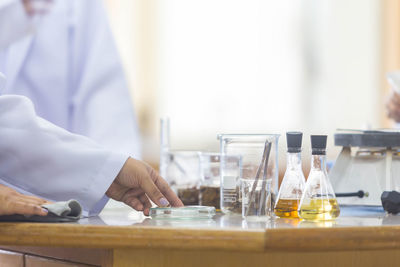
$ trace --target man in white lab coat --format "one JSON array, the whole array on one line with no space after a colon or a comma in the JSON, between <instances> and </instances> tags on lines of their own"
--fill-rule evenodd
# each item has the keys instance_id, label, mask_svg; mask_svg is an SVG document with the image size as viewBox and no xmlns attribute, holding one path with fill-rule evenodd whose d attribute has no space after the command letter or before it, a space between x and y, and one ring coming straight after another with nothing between
<instances>
[{"instance_id":1,"label":"man in white lab coat","mask_svg":"<svg viewBox=\"0 0 400 267\"><path fill-rule=\"evenodd\" d=\"M59 51L41 46L39 31L34 35L7 47L0 60L0 98L0 183L26 194L33 194L54 201L76 198L83 206L86 214L96 214L102 209L108 197L124 202L134 208L148 214L150 206L149 198L159 206L181 206L182 202L175 195L164 180L147 164L129 157L131 150L125 150L125 146L111 150L118 142L120 138L127 138L125 131L133 135L133 130L115 123L123 117L123 123L133 124L132 116L125 117L125 112L130 112L130 106L119 100L118 93L129 100L126 90L117 89L125 86L120 67L113 48L109 49L103 42L108 42L108 30L104 30L100 22L96 23L95 17L102 13L97 13L83 21L84 15L69 16L81 12L80 5L92 3L92 8L96 8L97 0L66 0L58 2L66 6L55 6L55 11L59 20L64 23L65 29L51 30L58 22L54 21L48 32L52 34L53 42L58 44ZM17 35L27 30L33 18L23 16L29 0L24 0L25 6L18 0L0 0L0 48L9 42ZM69 132L63 128L78 133L94 138L98 143L84 136ZM113 129L112 138L107 137L108 128ZM8 81L4 86L5 78L1 71L6 73ZM41 59L52 64L42 65ZM41 118L36 112L48 119ZM47 71L52 75L43 75ZM68 12L61 12L65 7ZM41 1L30 1L37 4ZM111 119L109 113L113 114Z\"/></svg>"},{"instance_id":2,"label":"man in white lab coat","mask_svg":"<svg viewBox=\"0 0 400 267\"><path fill-rule=\"evenodd\" d=\"M9 94L26 96L33 102L37 115L71 132L87 136L109 149L129 154L136 158L140 158L140 139L130 96L119 57L112 36L103 5L103 1L95 0L53 0L51 8L46 15L35 21L38 27L25 37L12 44L0 52L0 72L4 73L7 78L7 84L1 95ZM14 31L14 25L4 30ZM39 0L32 3L42 2L46 3L51 1Z\"/></svg>"}]
</instances>

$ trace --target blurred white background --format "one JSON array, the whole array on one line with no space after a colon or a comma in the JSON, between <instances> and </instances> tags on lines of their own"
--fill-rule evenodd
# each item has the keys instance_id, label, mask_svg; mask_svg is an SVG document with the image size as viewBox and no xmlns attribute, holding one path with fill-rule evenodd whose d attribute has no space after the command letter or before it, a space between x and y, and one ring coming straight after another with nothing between
<instances>
[{"instance_id":1,"label":"blurred white background","mask_svg":"<svg viewBox=\"0 0 400 267\"><path fill-rule=\"evenodd\" d=\"M159 117L170 116L172 148L189 149L218 150L219 145L215 135L219 133L284 133L289 130L302 130L306 135L304 141L304 152L309 153L309 133L329 134L329 157L334 160L339 149L333 147L333 135L336 128L373 128L389 126L384 117L384 93L382 65L382 0L280 0L106 0L113 31L124 63L144 141L143 150L144 159L154 164L158 163L159 151ZM285 138L281 138L280 145L283 158L286 144Z\"/></svg>"}]
</instances>

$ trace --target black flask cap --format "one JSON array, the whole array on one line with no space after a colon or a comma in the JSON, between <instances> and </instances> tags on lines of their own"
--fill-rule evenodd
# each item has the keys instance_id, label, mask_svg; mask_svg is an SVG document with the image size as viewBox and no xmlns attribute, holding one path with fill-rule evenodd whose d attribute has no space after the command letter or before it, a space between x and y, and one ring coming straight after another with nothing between
<instances>
[{"instance_id":1,"label":"black flask cap","mask_svg":"<svg viewBox=\"0 0 400 267\"><path fill-rule=\"evenodd\" d=\"M289 153L297 153L301 152L302 140L302 132L288 132L286 133L287 143L287 148Z\"/></svg>"},{"instance_id":2,"label":"black flask cap","mask_svg":"<svg viewBox=\"0 0 400 267\"><path fill-rule=\"evenodd\" d=\"M312 151L312 155L324 155L326 154L327 136L328 135L311 135L311 141Z\"/></svg>"}]
</instances>

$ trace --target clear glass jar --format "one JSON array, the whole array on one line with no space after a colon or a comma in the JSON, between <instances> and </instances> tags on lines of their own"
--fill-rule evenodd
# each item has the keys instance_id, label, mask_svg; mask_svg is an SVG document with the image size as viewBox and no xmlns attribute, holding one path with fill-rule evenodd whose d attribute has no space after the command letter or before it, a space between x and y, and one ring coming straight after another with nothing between
<instances>
[{"instance_id":1,"label":"clear glass jar","mask_svg":"<svg viewBox=\"0 0 400 267\"><path fill-rule=\"evenodd\" d=\"M200 205L205 206L211 206L215 207L217 211L220 210L220 153L200 153L200 170L201 174L200 195Z\"/></svg>"},{"instance_id":2,"label":"clear glass jar","mask_svg":"<svg viewBox=\"0 0 400 267\"><path fill-rule=\"evenodd\" d=\"M200 195L200 205L207 206L213 206L219 211L221 210L220 206L221 200L221 188L220 184L221 178L220 172L221 168L221 153L201 153L200 158L200 170L201 174ZM229 168L232 170L237 169L237 173L239 170L239 165L240 157L231 155L227 156L227 160L223 160L225 164L230 166Z\"/></svg>"},{"instance_id":3,"label":"clear glass jar","mask_svg":"<svg viewBox=\"0 0 400 267\"><path fill-rule=\"evenodd\" d=\"M267 194L268 196L268 189L270 188L268 184L260 182L260 179L257 180L245 178L247 179L240 179L241 192L242 200L242 217L247 220L249 219L254 220L263 219L269 216L269 212L268 207L269 209Z\"/></svg>"},{"instance_id":4,"label":"clear glass jar","mask_svg":"<svg viewBox=\"0 0 400 267\"><path fill-rule=\"evenodd\" d=\"M200 151L171 151L163 153L163 157L166 157L161 161L164 165L162 169L165 171L164 177L171 187L182 201L184 205L199 205L199 188L201 180L200 163Z\"/></svg>"},{"instance_id":5,"label":"clear glass jar","mask_svg":"<svg viewBox=\"0 0 400 267\"><path fill-rule=\"evenodd\" d=\"M221 164L221 210L225 213L231 213L242 214L242 201L240 184L242 179L247 179L254 180L267 187L267 194L263 195L266 199L267 206L266 210L268 215L272 215L276 196L278 192L278 145L279 135L275 134L222 134L218 136L220 142ZM235 163L229 160L229 155L240 156L240 161ZM265 153L267 145L269 143L269 148L267 153ZM267 158L267 167L265 172L265 163ZM252 199L248 199L251 204Z\"/></svg>"}]
</instances>

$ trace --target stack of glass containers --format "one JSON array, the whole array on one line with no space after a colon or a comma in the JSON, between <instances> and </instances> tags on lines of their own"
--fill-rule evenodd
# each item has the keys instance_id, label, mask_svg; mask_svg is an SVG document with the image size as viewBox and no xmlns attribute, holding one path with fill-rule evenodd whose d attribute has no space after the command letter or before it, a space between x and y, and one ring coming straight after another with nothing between
<instances>
[{"instance_id":1,"label":"stack of glass containers","mask_svg":"<svg viewBox=\"0 0 400 267\"><path fill-rule=\"evenodd\" d=\"M279 135L273 134L222 134L218 136L220 143L220 153L203 153L199 151L171 151L169 143L169 120L161 120L161 148L160 173L167 181L185 205L197 205L212 206L226 214L240 214L247 219L265 217L270 217L275 213L278 217L289 218L295 218L299 217L306 220L331 220L339 216L340 210L326 171L326 144L327 136L311 136L312 150L311 170L306 185L301 166L301 150L302 132L287 132L288 152L287 169L278 194L278 145Z\"/></svg>"}]
</instances>

